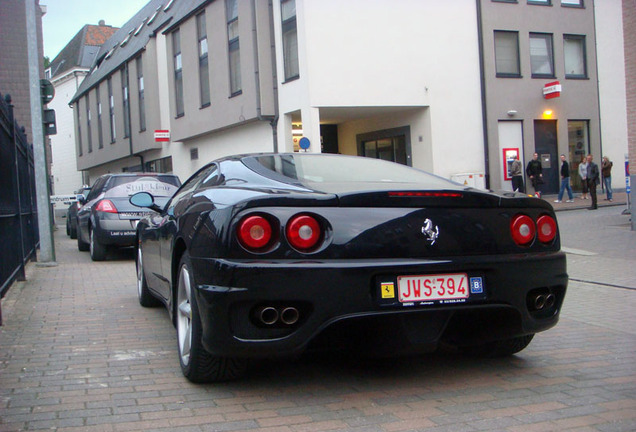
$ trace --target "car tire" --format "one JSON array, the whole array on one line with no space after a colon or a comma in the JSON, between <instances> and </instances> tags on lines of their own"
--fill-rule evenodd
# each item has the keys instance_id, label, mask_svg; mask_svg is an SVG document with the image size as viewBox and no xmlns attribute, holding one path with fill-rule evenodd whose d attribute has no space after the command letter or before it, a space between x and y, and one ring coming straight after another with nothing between
<instances>
[{"instance_id":1,"label":"car tire","mask_svg":"<svg viewBox=\"0 0 636 432\"><path fill-rule=\"evenodd\" d=\"M246 360L213 356L205 350L202 344L202 329L201 320L194 293L194 288L192 267L188 253L186 251L180 261L175 306L175 313L177 332L178 351L181 368L184 376L191 382L198 383L226 381L238 378L246 371Z\"/></svg>"},{"instance_id":2,"label":"car tire","mask_svg":"<svg viewBox=\"0 0 636 432\"><path fill-rule=\"evenodd\" d=\"M161 304L159 300L150 293L146 280L143 269L143 261L142 250L140 246L137 249L137 259L136 263L137 279L138 297L140 305L144 307L153 307L158 306Z\"/></svg>"},{"instance_id":3,"label":"car tire","mask_svg":"<svg viewBox=\"0 0 636 432\"><path fill-rule=\"evenodd\" d=\"M69 234L71 239L76 239L77 237L77 226L70 223L69 224Z\"/></svg>"},{"instance_id":4,"label":"car tire","mask_svg":"<svg viewBox=\"0 0 636 432\"><path fill-rule=\"evenodd\" d=\"M94 261L101 261L105 260L106 256L107 250L106 246L99 242L99 240L95 238L94 232L93 228L89 230L90 242L90 247L89 245L91 258Z\"/></svg>"},{"instance_id":5,"label":"car tire","mask_svg":"<svg viewBox=\"0 0 636 432\"><path fill-rule=\"evenodd\" d=\"M521 336L487 343L482 345L466 347L462 350L467 354L488 357L503 357L515 354L523 350L529 345L535 335L533 334Z\"/></svg>"},{"instance_id":6,"label":"car tire","mask_svg":"<svg viewBox=\"0 0 636 432\"><path fill-rule=\"evenodd\" d=\"M66 232L67 236L70 236L71 234L70 225L70 221L68 217L67 216L66 223Z\"/></svg>"},{"instance_id":7,"label":"car tire","mask_svg":"<svg viewBox=\"0 0 636 432\"><path fill-rule=\"evenodd\" d=\"M77 244L78 250L84 252L89 251L90 247L89 243L84 242L81 237L81 233L77 232L78 231L78 227L76 227L77 239Z\"/></svg>"}]
</instances>

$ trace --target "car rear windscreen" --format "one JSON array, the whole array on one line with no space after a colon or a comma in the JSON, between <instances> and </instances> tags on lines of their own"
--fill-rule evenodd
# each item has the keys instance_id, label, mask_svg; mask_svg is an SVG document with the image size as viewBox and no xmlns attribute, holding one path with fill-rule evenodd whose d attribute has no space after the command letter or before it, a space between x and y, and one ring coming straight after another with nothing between
<instances>
[{"instance_id":1,"label":"car rear windscreen","mask_svg":"<svg viewBox=\"0 0 636 432\"><path fill-rule=\"evenodd\" d=\"M124 197L132 195L138 192L148 192L157 197L170 197L176 192L180 184L179 179L175 176L167 176L121 176L113 177L109 184L109 188L105 193L104 197Z\"/></svg>"},{"instance_id":2,"label":"car rear windscreen","mask_svg":"<svg viewBox=\"0 0 636 432\"><path fill-rule=\"evenodd\" d=\"M345 183L361 183L368 182L394 184L417 184L427 188L440 189L457 186L443 178L400 164L378 159L363 157L321 154L316 155L306 154L279 154L248 157L243 160L245 165L267 177L281 181L286 177L288 182L315 183L326 183L330 182Z\"/></svg>"}]
</instances>

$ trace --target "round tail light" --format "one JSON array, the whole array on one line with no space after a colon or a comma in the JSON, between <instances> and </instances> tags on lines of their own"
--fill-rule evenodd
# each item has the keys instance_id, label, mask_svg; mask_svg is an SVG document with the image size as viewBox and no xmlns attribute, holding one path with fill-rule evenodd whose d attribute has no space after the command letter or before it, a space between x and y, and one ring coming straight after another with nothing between
<instances>
[{"instance_id":1,"label":"round tail light","mask_svg":"<svg viewBox=\"0 0 636 432\"><path fill-rule=\"evenodd\" d=\"M306 215L297 215L290 220L287 225L286 232L287 238L292 247L304 251L314 248L322 237L322 230L318 221L314 217Z\"/></svg>"},{"instance_id":2,"label":"round tail light","mask_svg":"<svg viewBox=\"0 0 636 432\"><path fill-rule=\"evenodd\" d=\"M540 242L545 243L549 243L553 241L556 236L557 228L556 222L552 216L544 215L539 217L537 221L537 226L538 238Z\"/></svg>"},{"instance_id":3,"label":"round tail light","mask_svg":"<svg viewBox=\"0 0 636 432\"><path fill-rule=\"evenodd\" d=\"M257 250L266 246L270 241L272 237L272 228L270 222L262 216L254 215L245 218L239 223L238 230L238 238L241 244L246 248L250 250Z\"/></svg>"},{"instance_id":4,"label":"round tail light","mask_svg":"<svg viewBox=\"0 0 636 432\"><path fill-rule=\"evenodd\" d=\"M536 231L534 221L529 216L525 215L517 215L512 219L511 226L511 233L514 241L519 245L526 245L530 244L533 240L535 236Z\"/></svg>"}]
</instances>

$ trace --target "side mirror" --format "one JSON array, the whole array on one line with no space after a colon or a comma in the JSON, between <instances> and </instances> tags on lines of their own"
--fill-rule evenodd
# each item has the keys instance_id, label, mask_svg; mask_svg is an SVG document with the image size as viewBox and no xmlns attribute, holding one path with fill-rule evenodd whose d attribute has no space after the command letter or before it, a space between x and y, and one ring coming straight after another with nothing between
<instances>
[{"instance_id":1,"label":"side mirror","mask_svg":"<svg viewBox=\"0 0 636 432\"><path fill-rule=\"evenodd\" d=\"M80 204L80 205L84 205L86 202L86 197L82 194L77 194L76 197L77 202L81 203Z\"/></svg>"},{"instance_id":2,"label":"side mirror","mask_svg":"<svg viewBox=\"0 0 636 432\"><path fill-rule=\"evenodd\" d=\"M143 208L148 208L157 212L161 212L161 208L156 204L155 204L153 195L147 192L139 192L129 197L129 202L135 206Z\"/></svg>"}]
</instances>

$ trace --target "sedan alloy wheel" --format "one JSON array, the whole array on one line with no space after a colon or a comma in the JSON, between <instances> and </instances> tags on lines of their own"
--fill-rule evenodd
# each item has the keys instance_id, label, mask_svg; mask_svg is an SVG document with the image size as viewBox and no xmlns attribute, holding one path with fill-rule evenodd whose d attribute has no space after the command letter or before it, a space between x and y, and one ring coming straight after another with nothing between
<instances>
[{"instance_id":1,"label":"sedan alloy wheel","mask_svg":"<svg viewBox=\"0 0 636 432\"><path fill-rule=\"evenodd\" d=\"M186 264L184 263L181 268L179 275L177 299L177 328L179 348L179 353L181 361L184 366L188 366L190 361L190 355L192 343L192 320L191 295L191 286L190 273Z\"/></svg>"}]
</instances>

